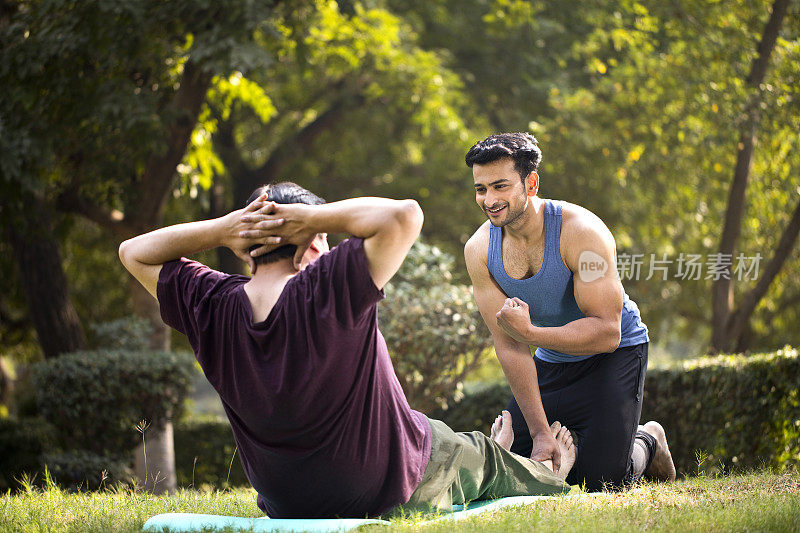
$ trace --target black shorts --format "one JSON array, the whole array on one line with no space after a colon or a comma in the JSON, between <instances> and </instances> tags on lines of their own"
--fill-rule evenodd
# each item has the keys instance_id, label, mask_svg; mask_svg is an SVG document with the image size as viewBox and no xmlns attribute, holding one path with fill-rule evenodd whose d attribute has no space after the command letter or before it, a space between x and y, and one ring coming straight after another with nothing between
<instances>
[{"instance_id":1,"label":"black shorts","mask_svg":"<svg viewBox=\"0 0 800 533\"><path fill-rule=\"evenodd\" d=\"M648 356L648 342L638 345L619 348L615 351L572 363L549 363L535 358L542 403L549 422L559 421L571 431L577 446L577 460L566 481L571 484L584 485L590 491L621 488L633 481L632 447L641 412L641 403ZM529 458L532 450L532 440L526 423L516 400L512 396L507 408L512 414L515 439L511 451Z\"/></svg>"}]
</instances>

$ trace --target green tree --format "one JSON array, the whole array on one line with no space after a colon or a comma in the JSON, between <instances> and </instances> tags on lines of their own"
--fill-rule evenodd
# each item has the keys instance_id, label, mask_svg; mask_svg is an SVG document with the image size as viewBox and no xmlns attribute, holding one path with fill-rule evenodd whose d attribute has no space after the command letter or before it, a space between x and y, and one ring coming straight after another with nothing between
<instances>
[{"instance_id":1,"label":"green tree","mask_svg":"<svg viewBox=\"0 0 800 533\"><path fill-rule=\"evenodd\" d=\"M763 320L771 308L773 316L795 317L798 309L787 306L794 291L798 262L789 255L798 229L796 170L800 161L797 156L797 60L799 29L796 16L785 16L787 5L737 2L710 5L688 1L677 4L633 3L598 28L578 50L597 77L591 88L553 96L552 104L564 110L547 130L555 135L584 127L588 133L577 150L566 138L566 145L598 162L597 171L617 178L618 198L630 198L621 217L623 251L679 258L682 252L700 254L706 262L702 280L642 280L632 285L653 301L662 301L657 316L677 315L687 334L697 336L698 324L706 324L712 350L744 350L755 344L766 349L797 340L795 328L777 329ZM737 253L764 258L758 280L736 279ZM742 139L755 134L758 122L763 134L758 151ZM726 178L726 169L735 177L732 183Z\"/></svg>"},{"instance_id":2,"label":"green tree","mask_svg":"<svg viewBox=\"0 0 800 533\"><path fill-rule=\"evenodd\" d=\"M715 286L725 304L714 338L726 341L718 349L770 348L797 341L798 295L800 263L792 250L800 215L797 209L798 31L797 3L777 2L648 2L556 3L488 0L458 7L455 2L390 2L420 33L423 46L451 51L449 66L463 78L468 92L496 130L531 130L539 139L545 153L540 173L542 194L584 205L599 215L615 233L620 254L673 259L672 277L648 279L648 262L638 280L625 281L626 289L638 301L655 339L692 339L696 349L712 337L712 296ZM763 259L758 281L716 282L712 279L687 280L675 276L680 255L697 254L708 260L718 253L737 255L731 249L750 257L760 253ZM739 169L752 167L746 180L741 172L733 202L729 194L738 152L749 150L740 130L752 133L755 113L759 141L748 166L740 156ZM740 238L730 237L737 226L742 228Z\"/></svg>"},{"instance_id":3,"label":"green tree","mask_svg":"<svg viewBox=\"0 0 800 533\"><path fill-rule=\"evenodd\" d=\"M213 217L243 204L251 192L261 184L291 179L332 200L354 195L375 194L418 198L427 214L425 233L456 244L471 226L447 210L453 199L467 200L461 185L460 152L469 135L461 117L469 113L459 78L443 66L437 54L418 48L414 32L402 20L383 9L367 9L356 3L350 13L343 13L334 1L320 1L308 4L302 14L302 25L297 25L298 12L274 20L280 39L261 43L276 60L266 68L245 76L239 71L226 78L217 78L193 139L193 148L182 170L191 188L211 188L209 207ZM242 265L225 252L219 260L224 270L235 271ZM204 165L208 151L219 157L212 165Z\"/></svg>"},{"instance_id":4,"label":"green tree","mask_svg":"<svg viewBox=\"0 0 800 533\"><path fill-rule=\"evenodd\" d=\"M1 81L5 93L0 108L0 137L3 198L2 211L25 290L30 312L45 354L51 356L83 346L82 330L70 302L51 220L56 210L80 215L111 231L120 240L159 226L176 177L176 167L182 160L213 76L236 69L246 70L265 64L269 56L253 42L254 34L263 32L273 4L246 0L220 3L207 1L111 3L99 1L80 2L66 0L55 2L25 1L3 3ZM156 303L133 281L129 288L135 310L159 323ZM163 327L154 342L165 346L168 338Z\"/></svg>"}]
</instances>

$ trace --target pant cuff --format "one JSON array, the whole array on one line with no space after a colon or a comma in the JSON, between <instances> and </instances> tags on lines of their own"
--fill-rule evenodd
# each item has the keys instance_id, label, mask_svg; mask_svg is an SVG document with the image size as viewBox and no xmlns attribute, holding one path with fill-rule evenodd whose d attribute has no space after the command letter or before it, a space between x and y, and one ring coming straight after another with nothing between
<instances>
[{"instance_id":1,"label":"pant cuff","mask_svg":"<svg viewBox=\"0 0 800 533\"><path fill-rule=\"evenodd\" d=\"M638 429L634 437L641 440L645 446L648 452L648 457L643 472L646 472L649 468L654 458L658 446L657 441L655 437L646 432Z\"/></svg>"}]
</instances>

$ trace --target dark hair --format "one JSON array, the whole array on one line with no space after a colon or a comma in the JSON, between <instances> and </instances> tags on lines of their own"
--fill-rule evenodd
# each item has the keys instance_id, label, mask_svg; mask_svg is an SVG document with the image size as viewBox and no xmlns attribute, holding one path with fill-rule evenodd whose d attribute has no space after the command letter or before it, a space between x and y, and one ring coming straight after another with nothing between
<instances>
[{"instance_id":1,"label":"dark hair","mask_svg":"<svg viewBox=\"0 0 800 533\"><path fill-rule=\"evenodd\" d=\"M537 139L529 133L519 132L517 133L505 133L491 135L485 139L474 144L466 154L465 161L468 167L472 168L474 164L482 165L496 161L503 158L513 158L515 169L523 180L533 171L537 170L542 157Z\"/></svg>"},{"instance_id":2,"label":"dark hair","mask_svg":"<svg viewBox=\"0 0 800 533\"><path fill-rule=\"evenodd\" d=\"M246 203L248 205L260 196L266 193L268 201L282 204L301 203L312 205L317 205L324 204L325 200L302 187L292 182L282 182L275 184L267 184L256 189L250 196ZM272 263L284 258L292 258L298 249L296 245L289 244L277 248L263 255L253 258L257 265ZM250 252L258 247L261 245L254 245L250 247Z\"/></svg>"}]
</instances>

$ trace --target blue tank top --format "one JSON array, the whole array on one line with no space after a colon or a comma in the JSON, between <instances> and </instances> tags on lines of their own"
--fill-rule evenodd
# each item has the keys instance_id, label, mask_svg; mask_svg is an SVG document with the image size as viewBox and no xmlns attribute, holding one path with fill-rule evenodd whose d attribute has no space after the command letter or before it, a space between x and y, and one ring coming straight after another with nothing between
<instances>
[{"instance_id":1,"label":"blue tank top","mask_svg":"<svg viewBox=\"0 0 800 533\"><path fill-rule=\"evenodd\" d=\"M545 198L544 203L544 234L545 238L543 262L539 271L531 277L520 280L510 277L504 269L502 251L502 228L490 224L490 235L487 262L489 272L508 297L517 297L528 303L532 324L539 327L560 327L572 321L585 317L575 301L574 292L573 273L564 265L560 251L560 242L562 207ZM648 342L648 329L641 319L638 307L623 290L623 306L621 322L621 341L618 347L631 346ZM534 354L543 361L554 363L575 362L592 356L575 356L539 347Z\"/></svg>"}]
</instances>

